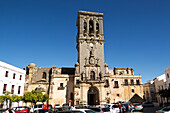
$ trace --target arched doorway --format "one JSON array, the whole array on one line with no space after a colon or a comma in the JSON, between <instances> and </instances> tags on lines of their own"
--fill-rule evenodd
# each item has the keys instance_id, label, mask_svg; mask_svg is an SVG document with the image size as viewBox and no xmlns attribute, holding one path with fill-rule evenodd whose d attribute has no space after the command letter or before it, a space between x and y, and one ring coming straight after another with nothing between
<instances>
[{"instance_id":1,"label":"arched doorway","mask_svg":"<svg viewBox=\"0 0 170 113\"><path fill-rule=\"evenodd\" d=\"M100 104L99 101L99 92L97 88L95 87L90 87L88 91L88 96L87 94L88 100L88 105L99 105Z\"/></svg>"}]
</instances>

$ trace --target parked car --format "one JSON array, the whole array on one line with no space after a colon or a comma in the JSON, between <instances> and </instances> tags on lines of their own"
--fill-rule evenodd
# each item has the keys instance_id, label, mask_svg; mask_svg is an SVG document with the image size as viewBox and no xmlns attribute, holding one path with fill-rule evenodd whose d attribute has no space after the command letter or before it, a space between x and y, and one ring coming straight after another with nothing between
<instances>
[{"instance_id":1,"label":"parked car","mask_svg":"<svg viewBox=\"0 0 170 113\"><path fill-rule=\"evenodd\" d=\"M165 107L160 110L156 111L156 113L170 113L170 107Z\"/></svg>"},{"instance_id":2,"label":"parked car","mask_svg":"<svg viewBox=\"0 0 170 113\"><path fill-rule=\"evenodd\" d=\"M6 111L6 109L0 109L0 113L5 113ZM9 108L9 113L14 113L14 111L10 109Z\"/></svg>"},{"instance_id":3,"label":"parked car","mask_svg":"<svg viewBox=\"0 0 170 113\"><path fill-rule=\"evenodd\" d=\"M60 104L55 104L54 108L58 108L61 107Z\"/></svg>"},{"instance_id":4,"label":"parked car","mask_svg":"<svg viewBox=\"0 0 170 113\"><path fill-rule=\"evenodd\" d=\"M104 112L102 113L110 113L110 108L108 107L103 107L100 109Z\"/></svg>"},{"instance_id":5,"label":"parked car","mask_svg":"<svg viewBox=\"0 0 170 113\"><path fill-rule=\"evenodd\" d=\"M26 106L18 106L20 107L15 107L11 109L16 113L29 113L30 112L30 108Z\"/></svg>"},{"instance_id":6,"label":"parked car","mask_svg":"<svg viewBox=\"0 0 170 113\"><path fill-rule=\"evenodd\" d=\"M36 104L38 105L34 105L30 106L31 110L30 108L30 112L34 112L36 110L43 109L47 109L47 105L45 104Z\"/></svg>"},{"instance_id":7,"label":"parked car","mask_svg":"<svg viewBox=\"0 0 170 113\"><path fill-rule=\"evenodd\" d=\"M52 109L38 109L33 112L35 113L53 113Z\"/></svg>"},{"instance_id":8,"label":"parked car","mask_svg":"<svg viewBox=\"0 0 170 113\"><path fill-rule=\"evenodd\" d=\"M116 105L112 105L112 107L110 109L111 113L119 113L119 108L118 104L114 104Z\"/></svg>"},{"instance_id":9,"label":"parked car","mask_svg":"<svg viewBox=\"0 0 170 113\"><path fill-rule=\"evenodd\" d=\"M87 108L90 109L94 111L96 112L94 113L103 113L101 108L95 107L91 107Z\"/></svg>"},{"instance_id":10,"label":"parked car","mask_svg":"<svg viewBox=\"0 0 170 113\"><path fill-rule=\"evenodd\" d=\"M143 106L140 104L134 104L134 109L136 110L143 111Z\"/></svg>"},{"instance_id":11,"label":"parked car","mask_svg":"<svg viewBox=\"0 0 170 113\"><path fill-rule=\"evenodd\" d=\"M78 111L73 110L69 111L59 111L56 113L84 113L82 111Z\"/></svg>"},{"instance_id":12,"label":"parked car","mask_svg":"<svg viewBox=\"0 0 170 113\"><path fill-rule=\"evenodd\" d=\"M77 111L85 113L95 113L95 111L88 109L76 109L73 111Z\"/></svg>"},{"instance_id":13,"label":"parked car","mask_svg":"<svg viewBox=\"0 0 170 113\"><path fill-rule=\"evenodd\" d=\"M146 107L154 107L154 104L151 102L146 102L141 106Z\"/></svg>"}]
</instances>

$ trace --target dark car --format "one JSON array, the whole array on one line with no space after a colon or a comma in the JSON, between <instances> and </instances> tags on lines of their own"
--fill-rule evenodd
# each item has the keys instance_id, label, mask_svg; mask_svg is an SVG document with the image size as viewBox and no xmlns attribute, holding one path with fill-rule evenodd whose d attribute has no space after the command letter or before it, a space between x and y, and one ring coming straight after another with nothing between
<instances>
[{"instance_id":1,"label":"dark car","mask_svg":"<svg viewBox=\"0 0 170 113\"><path fill-rule=\"evenodd\" d=\"M151 102L146 102L141 106L146 107L154 107L154 104Z\"/></svg>"}]
</instances>

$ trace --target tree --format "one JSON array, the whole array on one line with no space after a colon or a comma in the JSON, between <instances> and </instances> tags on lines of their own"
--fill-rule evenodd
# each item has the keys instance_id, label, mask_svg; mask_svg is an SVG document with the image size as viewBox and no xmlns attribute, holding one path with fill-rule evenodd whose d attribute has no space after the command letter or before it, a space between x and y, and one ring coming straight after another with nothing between
<instances>
[{"instance_id":1,"label":"tree","mask_svg":"<svg viewBox=\"0 0 170 113\"><path fill-rule=\"evenodd\" d=\"M23 96L22 100L26 103L29 102L33 103L32 102L32 93L30 92L26 92Z\"/></svg>"},{"instance_id":2,"label":"tree","mask_svg":"<svg viewBox=\"0 0 170 113\"><path fill-rule=\"evenodd\" d=\"M36 104L38 102L44 102L49 99L49 98L48 94L44 94L43 96L43 93L41 91L33 90L30 92L28 92L24 94L23 99L23 100L25 103L30 102Z\"/></svg>"},{"instance_id":3,"label":"tree","mask_svg":"<svg viewBox=\"0 0 170 113\"><path fill-rule=\"evenodd\" d=\"M11 95L10 97L11 92L7 91L2 92L5 94L3 95L1 95L0 98L0 102L4 102L5 101L6 102L6 106L8 106L8 100L12 101L11 100Z\"/></svg>"},{"instance_id":4,"label":"tree","mask_svg":"<svg viewBox=\"0 0 170 113\"><path fill-rule=\"evenodd\" d=\"M46 100L49 100L49 95L48 94L44 94L43 97L44 98L40 101L44 103Z\"/></svg>"},{"instance_id":5,"label":"tree","mask_svg":"<svg viewBox=\"0 0 170 113\"><path fill-rule=\"evenodd\" d=\"M157 93L162 97L160 98L166 98L167 99L167 103L168 103L170 92L170 88L168 89L161 90Z\"/></svg>"},{"instance_id":6,"label":"tree","mask_svg":"<svg viewBox=\"0 0 170 113\"><path fill-rule=\"evenodd\" d=\"M17 102L18 104L19 107L19 102L21 101L23 97L21 96L20 96L13 94L11 100L11 102Z\"/></svg>"}]
</instances>

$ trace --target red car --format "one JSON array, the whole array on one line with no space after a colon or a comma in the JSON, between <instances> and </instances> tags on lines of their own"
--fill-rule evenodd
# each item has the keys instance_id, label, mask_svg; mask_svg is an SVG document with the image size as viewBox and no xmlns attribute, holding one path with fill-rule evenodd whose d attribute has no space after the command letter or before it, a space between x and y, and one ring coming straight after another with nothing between
<instances>
[{"instance_id":1,"label":"red car","mask_svg":"<svg viewBox=\"0 0 170 113\"><path fill-rule=\"evenodd\" d=\"M30 112L30 108L25 106L22 106L18 107L14 107L13 110L15 113L29 113Z\"/></svg>"}]
</instances>

